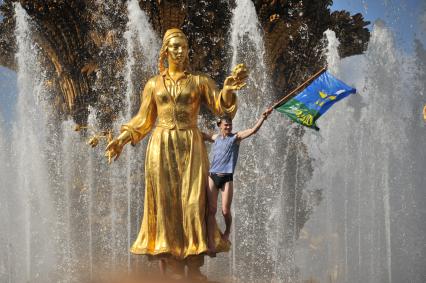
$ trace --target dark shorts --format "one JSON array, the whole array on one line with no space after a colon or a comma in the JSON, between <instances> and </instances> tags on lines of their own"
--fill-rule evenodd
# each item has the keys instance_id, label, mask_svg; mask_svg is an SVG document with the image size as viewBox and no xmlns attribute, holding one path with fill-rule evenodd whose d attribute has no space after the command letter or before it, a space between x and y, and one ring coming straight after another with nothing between
<instances>
[{"instance_id":1,"label":"dark shorts","mask_svg":"<svg viewBox=\"0 0 426 283\"><path fill-rule=\"evenodd\" d=\"M210 177L213 181L217 189L223 189L225 183L228 182L233 181L233 174L221 174L219 175L215 173L210 173L209 175Z\"/></svg>"}]
</instances>

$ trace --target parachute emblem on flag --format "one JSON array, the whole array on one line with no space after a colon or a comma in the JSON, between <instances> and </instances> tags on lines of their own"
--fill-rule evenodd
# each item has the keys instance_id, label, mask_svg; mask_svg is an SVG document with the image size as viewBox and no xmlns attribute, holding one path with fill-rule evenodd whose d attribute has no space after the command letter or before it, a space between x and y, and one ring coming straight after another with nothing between
<instances>
[{"instance_id":1,"label":"parachute emblem on flag","mask_svg":"<svg viewBox=\"0 0 426 283\"><path fill-rule=\"evenodd\" d=\"M328 110L333 105L338 101L356 92L356 89L349 86L336 78L327 71L323 69L303 84L290 94L274 105L276 110L285 114L296 122L314 129L319 130L316 124L316 120Z\"/></svg>"},{"instance_id":2,"label":"parachute emblem on flag","mask_svg":"<svg viewBox=\"0 0 426 283\"><path fill-rule=\"evenodd\" d=\"M314 103L320 106L320 107L324 105L325 101L326 103L328 99L331 101L336 99L336 96L332 95L328 95L324 92L323 91L319 91L319 94L321 98Z\"/></svg>"}]
</instances>

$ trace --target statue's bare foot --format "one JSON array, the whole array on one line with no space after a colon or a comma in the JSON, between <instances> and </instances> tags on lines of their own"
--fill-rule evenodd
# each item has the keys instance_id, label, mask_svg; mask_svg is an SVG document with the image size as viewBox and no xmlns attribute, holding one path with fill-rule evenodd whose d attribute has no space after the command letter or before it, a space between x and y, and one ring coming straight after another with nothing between
<instances>
[{"instance_id":1,"label":"statue's bare foot","mask_svg":"<svg viewBox=\"0 0 426 283\"><path fill-rule=\"evenodd\" d=\"M180 281L184 279L185 277L185 268L184 264L180 261L171 259L169 259L165 262L167 262L167 266L170 267L170 272L168 275L168 277L174 281Z\"/></svg>"},{"instance_id":2,"label":"statue's bare foot","mask_svg":"<svg viewBox=\"0 0 426 283\"><path fill-rule=\"evenodd\" d=\"M183 274L177 273L171 273L169 276L170 279L174 281L184 281L185 277Z\"/></svg>"},{"instance_id":3,"label":"statue's bare foot","mask_svg":"<svg viewBox=\"0 0 426 283\"><path fill-rule=\"evenodd\" d=\"M188 279L192 281L193 282L208 282L207 276L203 275L199 269L200 268L189 268L188 271Z\"/></svg>"}]
</instances>

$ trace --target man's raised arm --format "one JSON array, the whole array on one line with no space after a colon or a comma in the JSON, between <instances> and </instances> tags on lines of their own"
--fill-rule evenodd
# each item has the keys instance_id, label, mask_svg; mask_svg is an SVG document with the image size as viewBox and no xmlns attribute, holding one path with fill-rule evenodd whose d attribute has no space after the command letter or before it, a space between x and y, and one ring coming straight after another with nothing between
<instances>
[{"instance_id":1,"label":"man's raised arm","mask_svg":"<svg viewBox=\"0 0 426 283\"><path fill-rule=\"evenodd\" d=\"M254 134L259 130L263 123L267 118L269 116L273 109L271 108L269 108L263 112L262 115L253 127L242 131L237 132L237 139L241 141L242 140L247 138Z\"/></svg>"}]
</instances>

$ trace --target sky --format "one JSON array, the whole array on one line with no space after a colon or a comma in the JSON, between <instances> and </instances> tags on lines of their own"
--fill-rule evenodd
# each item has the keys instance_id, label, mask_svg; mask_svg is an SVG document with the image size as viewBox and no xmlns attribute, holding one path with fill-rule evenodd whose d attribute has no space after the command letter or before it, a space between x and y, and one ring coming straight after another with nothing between
<instances>
[{"instance_id":1,"label":"sky","mask_svg":"<svg viewBox=\"0 0 426 283\"><path fill-rule=\"evenodd\" d=\"M413 53L413 40L416 38L422 41L426 47L426 0L335 0L331 8L332 11L337 10L346 10L353 14L358 13L362 13L365 19L372 23L367 27L371 30L375 21L380 19L394 31L397 46L406 53ZM13 119L13 111L16 100L16 95L17 91L16 84L16 74L7 69L0 66L0 124L2 116L8 126ZM0 5L3 1L4 0L0 0Z\"/></svg>"},{"instance_id":2,"label":"sky","mask_svg":"<svg viewBox=\"0 0 426 283\"><path fill-rule=\"evenodd\" d=\"M394 31L397 46L406 52L409 53L413 52L413 40L416 38L422 41L425 46L426 44L426 0L335 0L331 8L333 10L346 10L351 12L351 14L359 13L363 14L364 18L372 23L367 27L371 30L375 21L380 20L384 21L386 25Z\"/></svg>"},{"instance_id":3,"label":"sky","mask_svg":"<svg viewBox=\"0 0 426 283\"><path fill-rule=\"evenodd\" d=\"M16 73L4 67L0 66L0 123L2 123L2 118L10 127L10 122L13 112L14 106L16 101L17 85L17 80ZM0 129L2 128L0 124Z\"/></svg>"}]
</instances>

